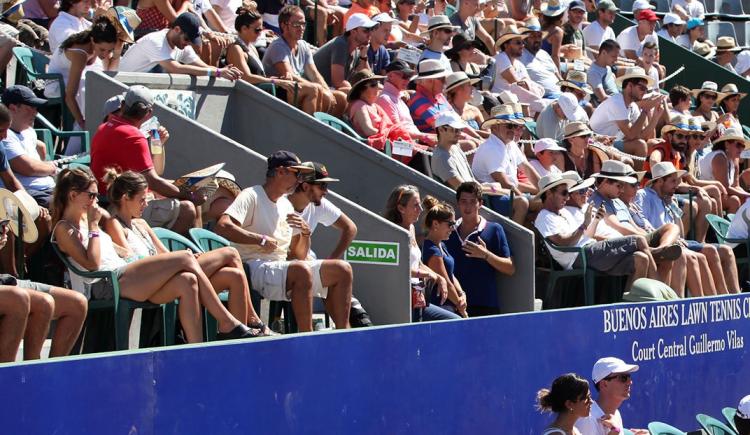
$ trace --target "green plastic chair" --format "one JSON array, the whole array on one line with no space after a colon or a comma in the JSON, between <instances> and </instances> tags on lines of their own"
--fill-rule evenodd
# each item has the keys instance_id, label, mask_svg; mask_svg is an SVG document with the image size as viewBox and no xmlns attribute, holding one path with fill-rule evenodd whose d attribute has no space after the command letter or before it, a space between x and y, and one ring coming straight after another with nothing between
<instances>
[{"instance_id":1,"label":"green plastic chair","mask_svg":"<svg viewBox=\"0 0 750 435\"><path fill-rule=\"evenodd\" d=\"M350 126L340 119L326 113L322 112L315 112L314 117L319 121L325 124L334 129L346 134L359 141L367 144L367 139L362 137Z\"/></svg>"},{"instance_id":2,"label":"green plastic chair","mask_svg":"<svg viewBox=\"0 0 750 435\"><path fill-rule=\"evenodd\" d=\"M536 269L540 271L548 274L548 278L544 296L544 304L545 308L552 308L554 293L557 283L560 279L567 278L579 278L583 279L584 297L585 305L594 305L594 277L593 270L588 270L587 266L586 255L582 247L567 247L557 246L548 239L544 237L534 228L534 237L538 261ZM581 255L583 265L581 268L563 269L552 256L549 248L562 252L574 252ZM545 258L547 265L542 262Z\"/></svg>"},{"instance_id":3,"label":"green plastic chair","mask_svg":"<svg viewBox=\"0 0 750 435\"><path fill-rule=\"evenodd\" d=\"M722 409L722 414L727 422L728 427L729 426L737 432L738 432L737 428L734 421L735 414L736 416L737 409L732 407L726 407Z\"/></svg>"},{"instance_id":4,"label":"green plastic chair","mask_svg":"<svg viewBox=\"0 0 750 435\"><path fill-rule=\"evenodd\" d=\"M732 428L726 425L720 421L710 416L703 414L697 414L696 417L697 420L703 429L711 435L737 435L737 432Z\"/></svg>"},{"instance_id":5,"label":"green plastic chair","mask_svg":"<svg viewBox=\"0 0 750 435\"><path fill-rule=\"evenodd\" d=\"M174 334L176 315L176 308L174 303L160 305L149 302L139 302L121 297L118 281L113 271L99 271L93 272L79 269L70 262L66 255L61 252L54 242L52 245L55 252L70 272L79 276L87 278L99 278L107 280L112 285L113 295L112 300L89 300L88 305L89 316L95 311L113 311L115 319L114 326L114 334L116 350L127 350L129 346L129 328L134 310L138 308L144 309L160 309L162 313L162 342L166 345L174 344Z\"/></svg>"},{"instance_id":6,"label":"green plastic chair","mask_svg":"<svg viewBox=\"0 0 750 435\"><path fill-rule=\"evenodd\" d=\"M85 152L90 153L90 135L88 131L63 131L58 129L48 120L42 114L37 114L36 121L44 127L35 129L37 135L45 144L47 160L53 160L60 156L56 154L55 143L55 138L60 138L66 140L73 137L80 137ZM85 156L75 160L76 163L90 164L90 156Z\"/></svg>"},{"instance_id":7,"label":"green plastic chair","mask_svg":"<svg viewBox=\"0 0 750 435\"><path fill-rule=\"evenodd\" d=\"M47 98L48 104L61 105L62 123L64 129L69 128L72 124L72 116L66 106L63 95L65 88L64 80L62 75L58 73L47 73L47 69L50 59L47 54L40 51L25 47L15 47L11 50L20 67L18 84L33 88L32 82L39 80L53 80L58 82L61 96L54 98Z\"/></svg>"},{"instance_id":8,"label":"green plastic chair","mask_svg":"<svg viewBox=\"0 0 750 435\"><path fill-rule=\"evenodd\" d=\"M537 126L536 121L526 121L525 125L530 134L532 139L537 140L535 139L539 139L537 132Z\"/></svg>"},{"instance_id":9,"label":"green plastic chair","mask_svg":"<svg viewBox=\"0 0 750 435\"><path fill-rule=\"evenodd\" d=\"M745 246L746 255L743 257L737 257L736 262L738 266L743 265L750 265L750 239L733 239L727 238L727 233L730 225L730 221L714 214L707 214L706 218L710 226L715 233L718 241L720 244L735 243Z\"/></svg>"},{"instance_id":10,"label":"green plastic chair","mask_svg":"<svg viewBox=\"0 0 750 435\"><path fill-rule=\"evenodd\" d=\"M213 232L203 228L192 228L188 231L193 242L201 248L203 252L205 252L224 247L230 246L230 242L226 239Z\"/></svg>"},{"instance_id":11,"label":"green plastic chair","mask_svg":"<svg viewBox=\"0 0 750 435\"><path fill-rule=\"evenodd\" d=\"M664 423L660 422L652 422L648 424L648 429L652 435L687 435L686 432L680 430L674 427Z\"/></svg>"}]
</instances>

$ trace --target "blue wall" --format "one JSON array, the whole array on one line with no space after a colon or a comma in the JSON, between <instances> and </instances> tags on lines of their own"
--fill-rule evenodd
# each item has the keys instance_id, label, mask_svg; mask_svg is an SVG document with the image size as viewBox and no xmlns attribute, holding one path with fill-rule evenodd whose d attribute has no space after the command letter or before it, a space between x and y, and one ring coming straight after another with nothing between
<instances>
[{"instance_id":1,"label":"blue wall","mask_svg":"<svg viewBox=\"0 0 750 435\"><path fill-rule=\"evenodd\" d=\"M668 358L639 362L641 369L634 377L633 394L621 410L627 427L642 427L656 418L686 429L696 428L694 415L700 411L719 416L722 406L735 406L741 397L750 393L750 295L660 304L620 305L363 330L346 333L323 333L219 345L187 346L164 351L148 351L0 367L3 402L0 413L4 433L20 434L111 433L164 434L295 433L478 433L535 434L551 419L534 411L535 391L548 385L556 375L572 371L589 377L594 360L611 355L631 361L634 340L644 349L662 339L669 344L705 334L711 339L722 339L727 347L722 351ZM728 346L727 331L736 331L744 346L733 350ZM607 319L620 319L616 332L607 331ZM690 312L707 314L706 318L689 318ZM622 326L644 329L621 331Z\"/></svg>"}]
</instances>

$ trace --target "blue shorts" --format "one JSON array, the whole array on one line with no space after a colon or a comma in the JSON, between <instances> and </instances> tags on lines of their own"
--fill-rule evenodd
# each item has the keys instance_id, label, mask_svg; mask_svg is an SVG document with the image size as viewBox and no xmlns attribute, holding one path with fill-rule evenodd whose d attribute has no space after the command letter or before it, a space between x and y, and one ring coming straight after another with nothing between
<instances>
[{"instance_id":1,"label":"blue shorts","mask_svg":"<svg viewBox=\"0 0 750 435\"><path fill-rule=\"evenodd\" d=\"M700 252L705 247L704 243L702 243L692 240L684 240L687 249L694 252Z\"/></svg>"},{"instance_id":2,"label":"blue shorts","mask_svg":"<svg viewBox=\"0 0 750 435\"><path fill-rule=\"evenodd\" d=\"M624 141L622 140L617 140L613 142L612 145L613 146L620 151L624 152Z\"/></svg>"}]
</instances>

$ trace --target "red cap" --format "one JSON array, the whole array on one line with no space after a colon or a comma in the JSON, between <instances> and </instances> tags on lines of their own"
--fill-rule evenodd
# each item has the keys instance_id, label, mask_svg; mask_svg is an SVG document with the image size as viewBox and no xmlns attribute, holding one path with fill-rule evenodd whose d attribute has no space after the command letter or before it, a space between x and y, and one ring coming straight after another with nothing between
<instances>
[{"instance_id":1,"label":"red cap","mask_svg":"<svg viewBox=\"0 0 750 435\"><path fill-rule=\"evenodd\" d=\"M659 21L659 19L654 11L650 9L646 9L640 11L637 18L640 22L640 20L645 20L653 22L658 21Z\"/></svg>"}]
</instances>

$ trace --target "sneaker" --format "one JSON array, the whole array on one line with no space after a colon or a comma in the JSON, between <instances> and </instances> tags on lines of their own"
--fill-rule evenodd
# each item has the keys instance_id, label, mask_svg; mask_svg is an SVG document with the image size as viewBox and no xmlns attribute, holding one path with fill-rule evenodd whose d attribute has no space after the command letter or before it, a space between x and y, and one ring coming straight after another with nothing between
<instances>
[{"instance_id":1,"label":"sneaker","mask_svg":"<svg viewBox=\"0 0 750 435\"><path fill-rule=\"evenodd\" d=\"M230 331L225 333L219 332L217 333L216 338L217 341L226 340L240 339L249 338L253 338L257 336L253 333L251 329L244 325L240 324Z\"/></svg>"}]
</instances>

